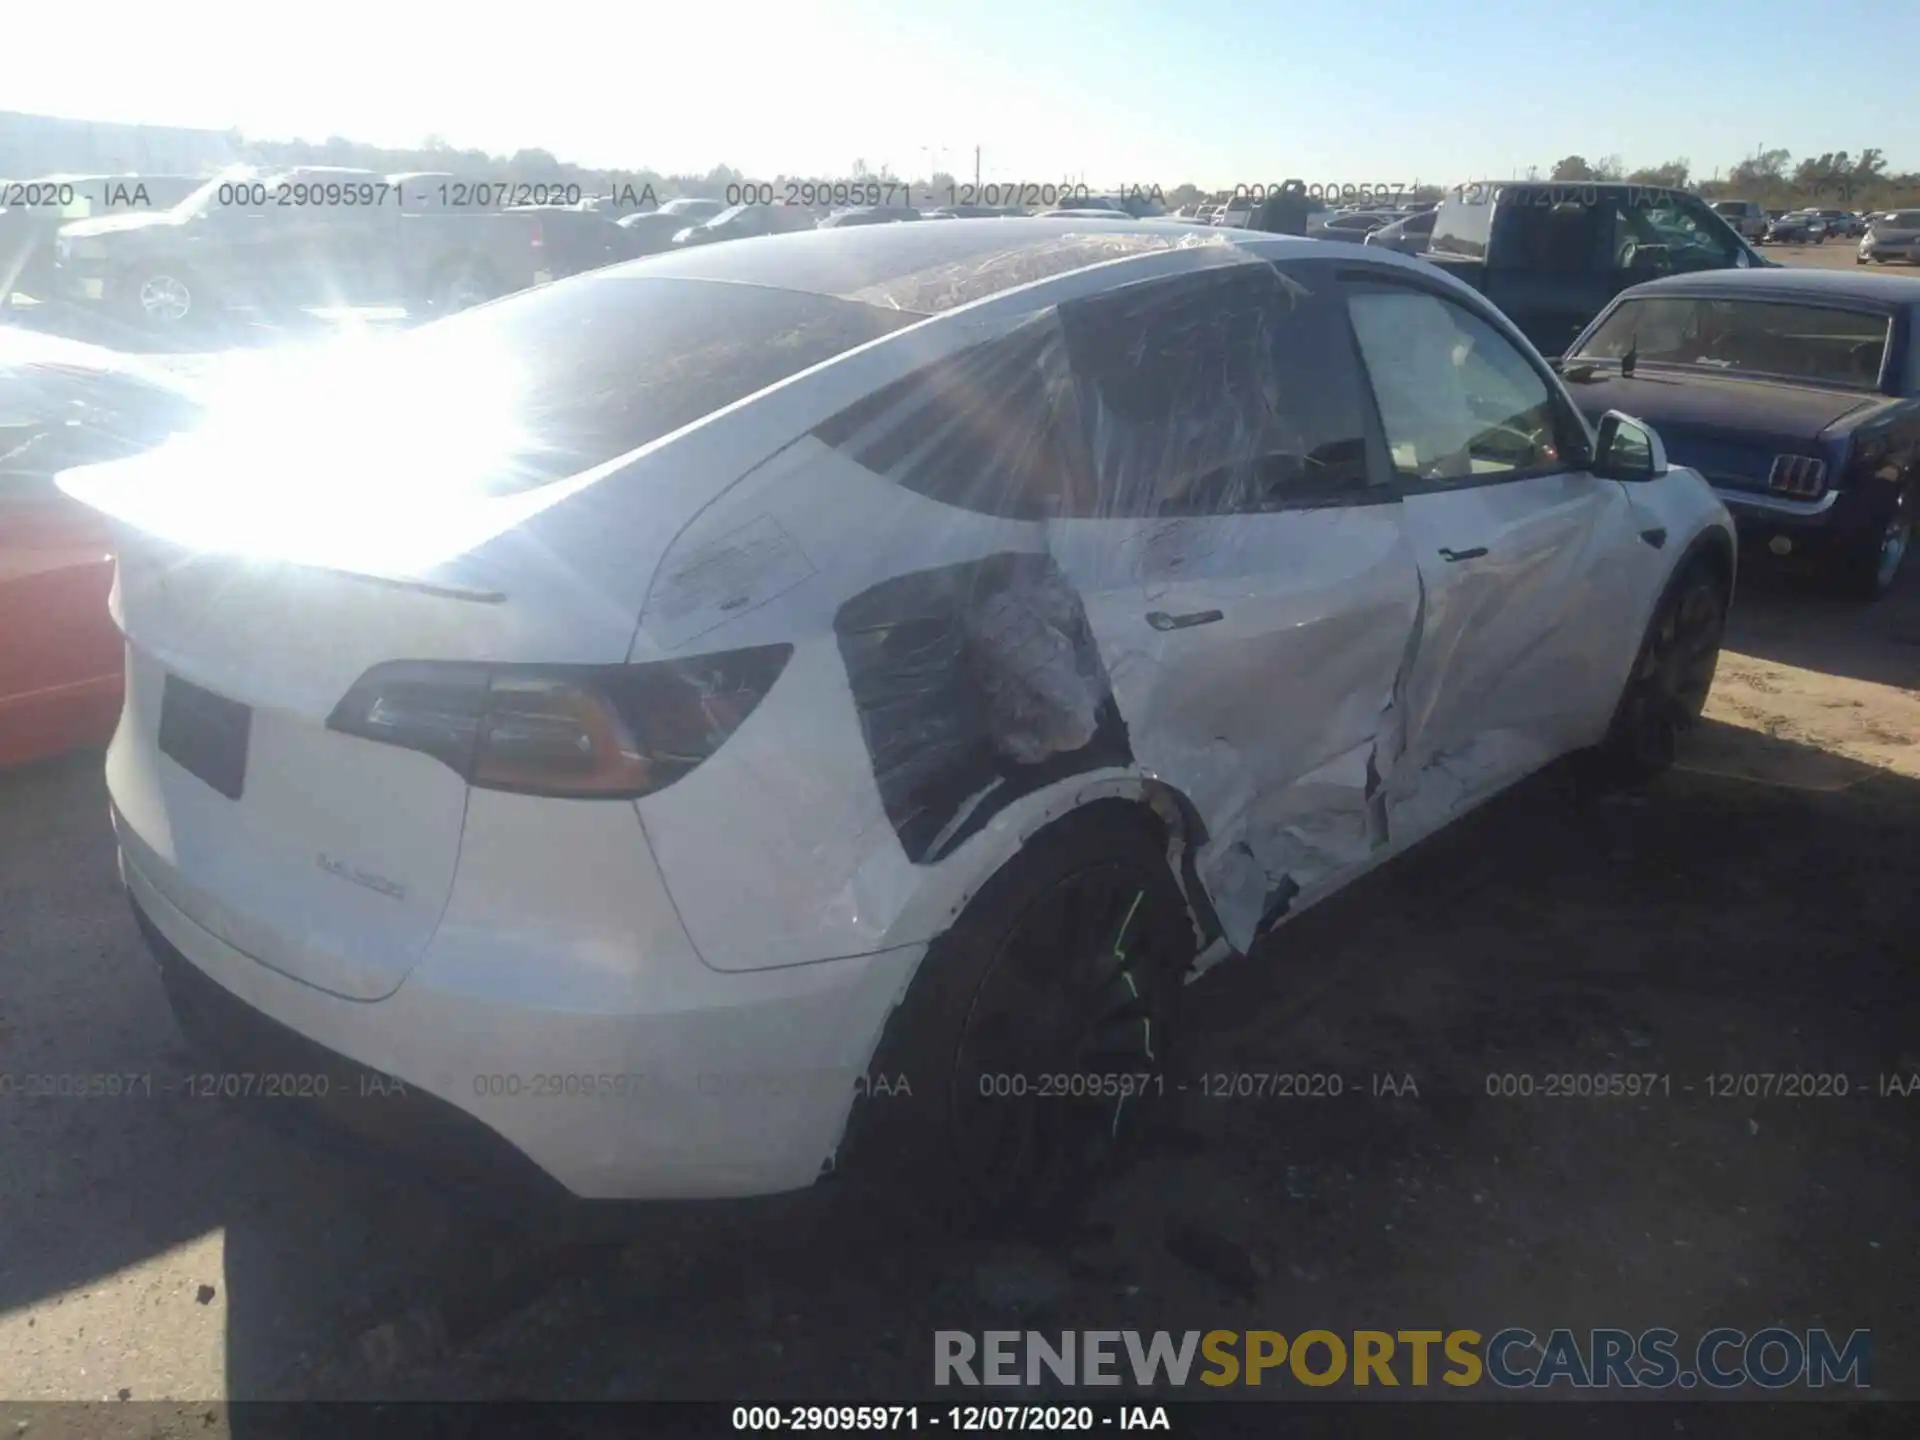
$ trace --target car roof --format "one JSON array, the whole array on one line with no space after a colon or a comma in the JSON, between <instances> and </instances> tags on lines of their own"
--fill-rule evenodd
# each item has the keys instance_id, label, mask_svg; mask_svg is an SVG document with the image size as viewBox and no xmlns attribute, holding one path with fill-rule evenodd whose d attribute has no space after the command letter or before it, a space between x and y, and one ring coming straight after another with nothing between
<instances>
[{"instance_id":1,"label":"car roof","mask_svg":"<svg viewBox=\"0 0 1920 1440\"><path fill-rule=\"evenodd\" d=\"M845 297L893 292L874 302L924 309L901 298L914 289L914 277L937 276L949 297L941 310L1042 278L1052 278L1128 255L1157 253L1184 244L1229 244L1265 261L1327 255L1326 241L1225 227L1201 227L1171 219L1041 217L960 219L936 225L853 226L736 241L641 259L594 272L596 276L719 281ZM1436 273L1418 260L1369 249L1366 262L1403 266L1421 275Z\"/></svg>"},{"instance_id":2,"label":"car roof","mask_svg":"<svg viewBox=\"0 0 1920 1440\"><path fill-rule=\"evenodd\" d=\"M1745 295L1782 300L1862 301L1885 307L1920 304L1920 282L1905 276L1800 267L1769 267L1757 269L1727 269L1696 272L1649 281L1625 291L1624 296L1680 294L1726 297Z\"/></svg>"},{"instance_id":3,"label":"car roof","mask_svg":"<svg viewBox=\"0 0 1920 1440\"><path fill-rule=\"evenodd\" d=\"M1542 180L1484 180L1467 182L1455 187L1448 193L1458 200L1459 192L1489 190L1505 192L1535 190L1650 191L1679 188L1652 186L1636 182L1619 181L1571 180L1564 181Z\"/></svg>"}]
</instances>

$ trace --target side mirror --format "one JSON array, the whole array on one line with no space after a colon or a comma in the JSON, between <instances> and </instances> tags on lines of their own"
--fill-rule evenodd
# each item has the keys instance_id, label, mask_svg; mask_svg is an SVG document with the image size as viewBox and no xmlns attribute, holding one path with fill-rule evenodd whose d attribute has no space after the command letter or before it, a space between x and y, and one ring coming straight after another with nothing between
<instances>
[{"instance_id":1,"label":"side mirror","mask_svg":"<svg viewBox=\"0 0 1920 1440\"><path fill-rule=\"evenodd\" d=\"M1651 481L1669 473L1669 463L1663 443L1654 428L1617 411L1607 411L1599 421L1593 472L1601 477L1622 481Z\"/></svg>"}]
</instances>

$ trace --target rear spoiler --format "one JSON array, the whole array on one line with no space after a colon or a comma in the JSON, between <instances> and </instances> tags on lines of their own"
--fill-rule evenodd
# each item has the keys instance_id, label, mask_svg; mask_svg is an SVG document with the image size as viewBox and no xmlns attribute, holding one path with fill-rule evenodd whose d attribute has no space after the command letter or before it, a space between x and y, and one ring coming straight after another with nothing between
<instances>
[{"instance_id":1,"label":"rear spoiler","mask_svg":"<svg viewBox=\"0 0 1920 1440\"><path fill-rule=\"evenodd\" d=\"M312 565L301 565L306 569L387 588L482 604L501 604L509 597L503 592L439 582ZM297 564L302 562L286 561L280 563Z\"/></svg>"}]
</instances>

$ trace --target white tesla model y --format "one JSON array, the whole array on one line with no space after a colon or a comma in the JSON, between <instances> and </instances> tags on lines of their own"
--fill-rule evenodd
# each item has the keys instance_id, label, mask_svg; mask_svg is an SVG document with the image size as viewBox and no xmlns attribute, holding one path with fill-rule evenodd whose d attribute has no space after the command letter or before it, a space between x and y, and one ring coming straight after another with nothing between
<instances>
[{"instance_id":1,"label":"white tesla model y","mask_svg":"<svg viewBox=\"0 0 1920 1440\"><path fill-rule=\"evenodd\" d=\"M127 640L127 702L106 763L126 885L184 1023L284 1090L422 1118L418 1134L476 1133L583 1197L733 1196L800 1188L836 1167L910 1175L979 1206L1021 1213L1065 1203L1127 1133L1175 1044L1180 983L1559 755L1588 750L1621 773L1653 773L1705 699L1733 580L1732 526L1708 487L1624 416L1590 429L1540 356L1483 298L1415 260L1295 238L1201 233L1173 223L998 219L775 236L648 259L533 291L264 380L147 457L62 478L122 527L114 614Z\"/></svg>"}]
</instances>

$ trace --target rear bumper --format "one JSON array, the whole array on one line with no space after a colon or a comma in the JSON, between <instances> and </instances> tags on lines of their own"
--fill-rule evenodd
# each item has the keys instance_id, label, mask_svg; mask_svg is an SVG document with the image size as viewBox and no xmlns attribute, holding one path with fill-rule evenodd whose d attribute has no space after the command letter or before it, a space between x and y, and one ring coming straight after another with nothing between
<instances>
[{"instance_id":1,"label":"rear bumper","mask_svg":"<svg viewBox=\"0 0 1920 1440\"><path fill-rule=\"evenodd\" d=\"M206 1098L301 1104L309 1116L362 1140L416 1158L440 1177L477 1184L490 1192L541 1201L565 1198L565 1188L496 1132L445 1101L318 1044L239 1000L197 968L152 920L137 897L132 899L135 920L158 968L173 1011L195 1046L222 1068L196 1073L191 1082Z\"/></svg>"},{"instance_id":2,"label":"rear bumper","mask_svg":"<svg viewBox=\"0 0 1920 1440\"><path fill-rule=\"evenodd\" d=\"M1790 540L1795 554L1812 556L1848 541L1873 522L1869 495L1859 490L1829 491L1817 500L1798 500L1715 486L1715 492L1734 517L1742 546L1765 546L1778 537Z\"/></svg>"},{"instance_id":3,"label":"rear bumper","mask_svg":"<svg viewBox=\"0 0 1920 1440\"><path fill-rule=\"evenodd\" d=\"M165 866L140 840L127 844L122 817L121 870L143 930L182 1013L243 1073L290 1076L311 1095L326 1074L323 1116L375 1141L403 1148L456 1177L511 1181L535 1170L577 1197L595 1199L718 1198L776 1193L810 1185L831 1160L881 1027L925 949L917 945L862 958L723 976L698 966L663 977L647 1010L580 1009L587 987L567 971L564 939L532 935L508 985L496 969L498 954L461 954L437 943L398 991L380 1002L345 1000L273 970L221 940L178 909L144 867Z\"/></svg>"}]
</instances>

